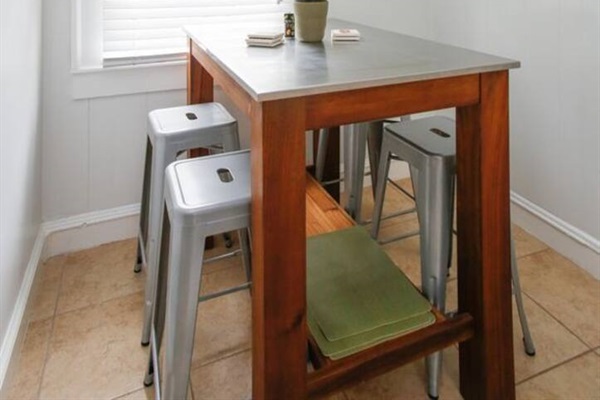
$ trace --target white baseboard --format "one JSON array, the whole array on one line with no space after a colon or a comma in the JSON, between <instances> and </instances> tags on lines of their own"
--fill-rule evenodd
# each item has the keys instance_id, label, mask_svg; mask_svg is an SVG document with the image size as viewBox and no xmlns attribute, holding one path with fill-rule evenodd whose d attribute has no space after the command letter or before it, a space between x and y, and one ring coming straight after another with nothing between
<instances>
[{"instance_id":1,"label":"white baseboard","mask_svg":"<svg viewBox=\"0 0 600 400\"><path fill-rule=\"evenodd\" d=\"M23 326L27 304L39 264L48 258L56 255L93 247L106 243L136 236L138 231L140 204L133 204L126 206L83 214L41 224L31 254L12 315L0 351L0 394L6 389L4 385L10 376L9 368L13 356L18 353L19 348L24 332Z\"/></svg>"},{"instance_id":2,"label":"white baseboard","mask_svg":"<svg viewBox=\"0 0 600 400\"><path fill-rule=\"evenodd\" d=\"M521 227L588 272L595 278L600 280L600 240L597 239L564 221L514 192L511 192L512 210L512 220Z\"/></svg>"},{"instance_id":3,"label":"white baseboard","mask_svg":"<svg viewBox=\"0 0 600 400\"><path fill-rule=\"evenodd\" d=\"M24 331L21 325L25 316L26 308L29 296L44 249L45 236L43 228L40 227L32 249L29 261L27 265L25 273L7 329L4 339L0 348L0 394L6 389L4 386L6 378L10 376L9 369L13 355L17 354L23 339Z\"/></svg>"},{"instance_id":4,"label":"white baseboard","mask_svg":"<svg viewBox=\"0 0 600 400\"><path fill-rule=\"evenodd\" d=\"M43 259L64 253L86 249L110 242L135 237L138 233L140 204L133 204L121 207L83 214L43 224L47 238Z\"/></svg>"}]
</instances>

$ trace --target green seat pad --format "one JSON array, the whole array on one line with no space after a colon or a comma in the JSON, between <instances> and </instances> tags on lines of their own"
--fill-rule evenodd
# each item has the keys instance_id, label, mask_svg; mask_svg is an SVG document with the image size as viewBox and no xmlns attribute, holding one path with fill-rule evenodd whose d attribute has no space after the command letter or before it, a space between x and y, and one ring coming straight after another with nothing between
<instances>
[{"instance_id":1,"label":"green seat pad","mask_svg":"<svg viewBox=\"0 0 600 400\"><path fill-rule=\"evenodd\" d=\"M319 337L329 342L333 354L345 354L353 349L361 349L434 322L434 317L430 312L431 306L374 240L369 235L364 228L357 226L346 229L312 237L307 240L307 289L309 326L320 347Z\"/></svg>"},{"instance_id":2,"label":"green seat pad","mask_svg":"<svg viewBox=\"0 0 600 400\"><path fill-rule=\"evenodd\" d=\"M310 331L322 354L334 360L348 356L389 340L409 333L430 325L435 322L435 316L430 312L423 314L392 324L388 325L360 334L350 337L334 341L329 341L323 334L318 325L314 322L309 308L307 321Z\"/></svg>"}]
</instances>

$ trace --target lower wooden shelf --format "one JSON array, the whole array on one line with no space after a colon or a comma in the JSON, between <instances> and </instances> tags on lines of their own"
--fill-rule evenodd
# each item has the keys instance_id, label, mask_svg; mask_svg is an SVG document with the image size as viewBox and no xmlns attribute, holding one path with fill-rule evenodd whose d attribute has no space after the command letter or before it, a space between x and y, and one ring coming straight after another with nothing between
<instances>
[{"instance_id":1,"label":"lower wooden shelf","mask_svg":"<svg viewBox=\"0 0 600 400\"><path fill-rule=\"evenodd\" d=\"M313 339L309 336L309 354L315 370L308 375L308 394L313 397L323 396L384 373L456 343L470 339L473 335L473 318L465 313L449 318L434 310L436 321L433 325L377 345L361 352L335 361L323 356ZM306 205L307 213L307 236L321 234L350 227L355 223L335 201L311 176L307 175Z\"/></svg>"}]
</instances>

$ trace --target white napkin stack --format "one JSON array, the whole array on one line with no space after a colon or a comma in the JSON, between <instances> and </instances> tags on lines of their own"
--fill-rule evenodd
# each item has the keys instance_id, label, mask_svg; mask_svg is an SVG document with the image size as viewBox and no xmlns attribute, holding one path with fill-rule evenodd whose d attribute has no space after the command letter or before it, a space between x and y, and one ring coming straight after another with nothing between
<instances>
[{"instance_id":1,"label":"white napkin stack","mask_svg":"<svg viewBox=\"0 0 600 400\"><path fill-rule=\"evenodd\" d=\"M269 47L274 47L279 45L284 42L283 36L285 35L283 33L263 32L258 32L256 33L250 33L245 40L248 46Z\"/></svg>"},{"instance_id":2,"label":"white napkin stack","mask_svg":"<svg viewBox=\"0 0 600 400\"><path fill-rule=\"evenodd\" d=\"M348 28L344 29L331 29L331 41L360 41L360 32L356 29L351 29Z\"/></svg>"}]
</instances>

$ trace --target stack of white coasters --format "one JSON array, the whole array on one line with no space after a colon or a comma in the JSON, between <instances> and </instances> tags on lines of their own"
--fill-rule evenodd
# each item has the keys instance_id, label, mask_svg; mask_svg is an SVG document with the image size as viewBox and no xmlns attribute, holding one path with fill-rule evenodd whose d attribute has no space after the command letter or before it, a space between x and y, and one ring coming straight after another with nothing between
<instances>
[{"instance_id":1,"label":"stack of white coasters","mask_svg":"<svg viewBox=\"0 0 600 400\"><path fill-rule=\"evenodd\" d=\"M351 29L348 28L344 29L331 29L331 41L360 41L360 32L356 29Z\"/></svg>"},{"instance_id":2,"label":"stack of white coasters","mask_svg":"<svg viewBox=\"0 0 600 400\"><path fill-rule=\"evenodd\" d=\"M284 42L283 33L261 32L256 33L250 33L245 40L248 46L269 47L274 47L279 45Z\"/></svg>"}]
</instances>

